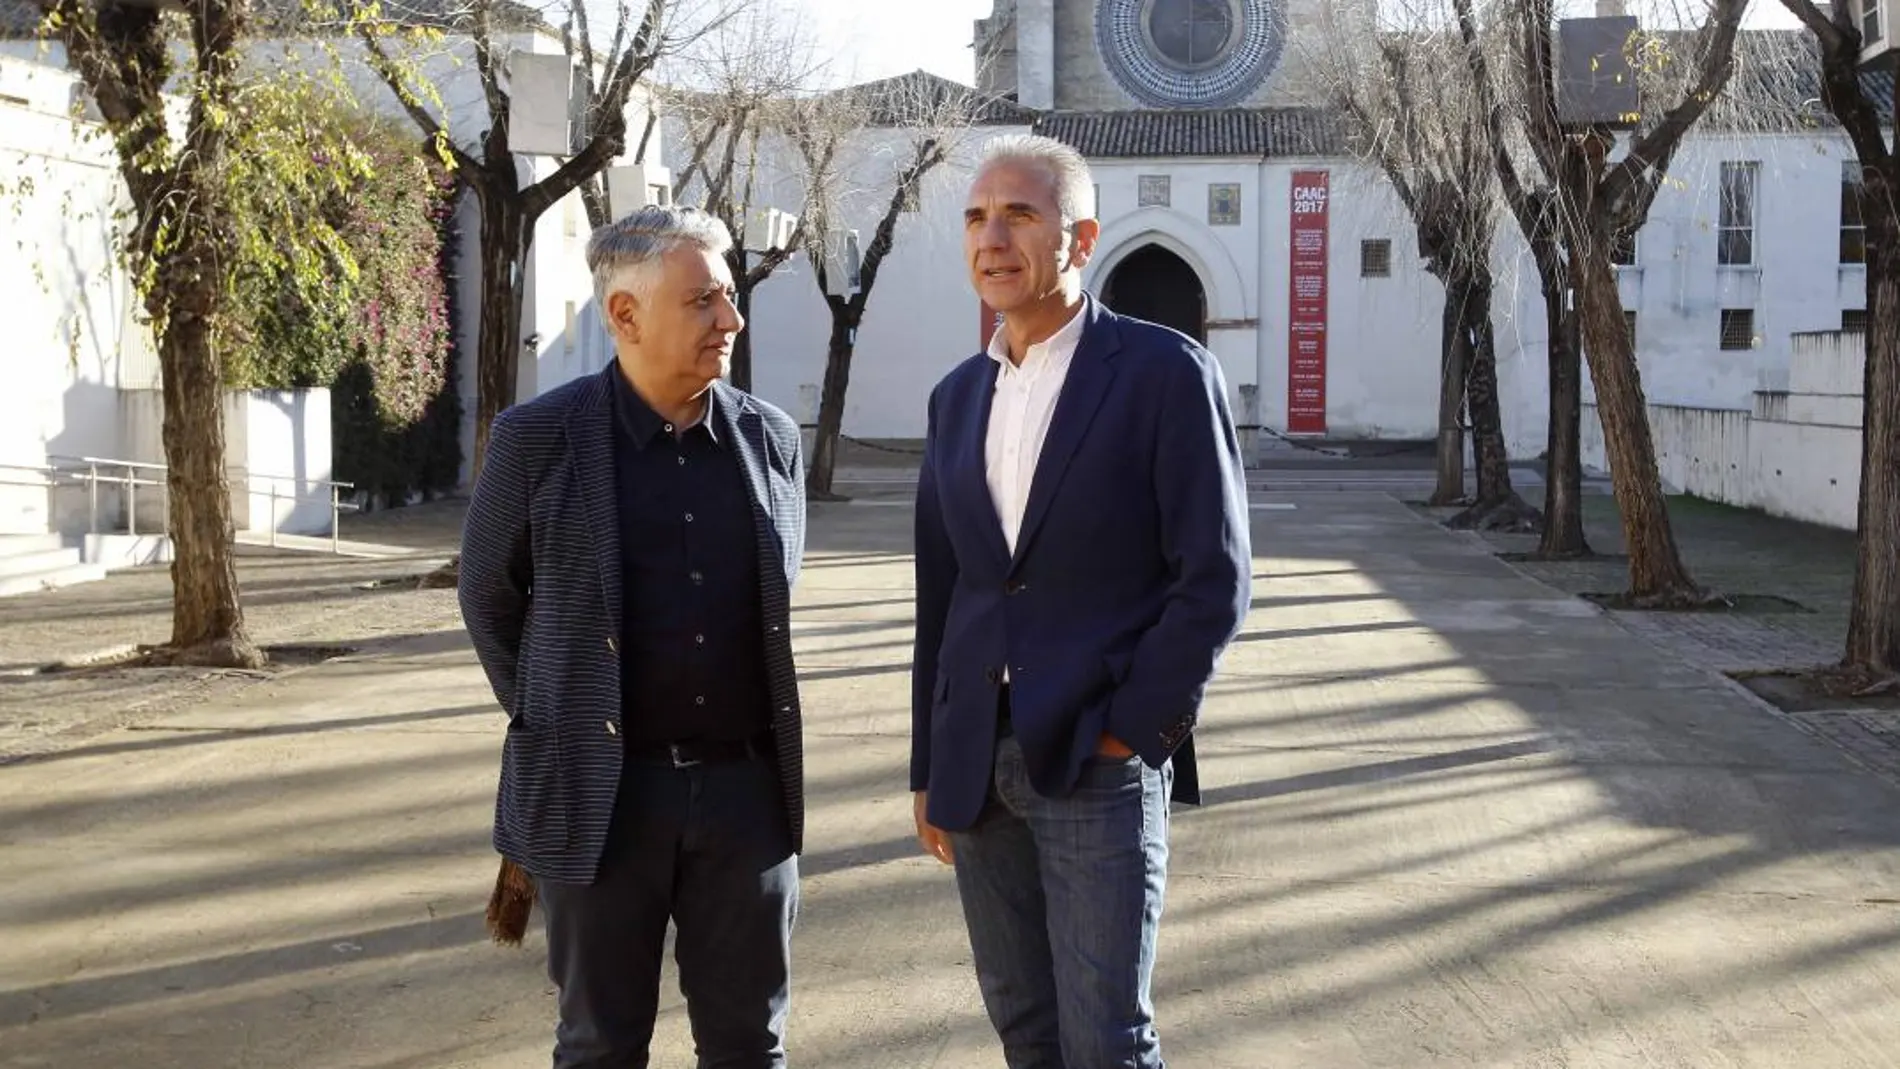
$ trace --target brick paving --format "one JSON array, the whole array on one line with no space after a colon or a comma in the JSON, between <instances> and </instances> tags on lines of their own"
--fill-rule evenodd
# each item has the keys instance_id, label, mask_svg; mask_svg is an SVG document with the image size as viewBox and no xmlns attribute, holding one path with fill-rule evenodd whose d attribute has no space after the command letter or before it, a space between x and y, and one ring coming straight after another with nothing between
<instances>
[{"instance_id":1,"label":"brick paving","mask_svg":"<svg viewBox=\"0 0 1900 1069\"><path fill-rule=\"evenodd\" d=\"M1799 608L1776 606L1769 611L1676 612L1613 611L1609 614L1629 631L1699 667L1726 674L1808 669L1837 662L1844 647L1854 571L1855 534L1681 496L1669 499L1676 538L1692 575L1707 589L1739 599L1785 599ZM1864 767L1900 784L1900 711L1848 700L1820 700L1781 708L1781 716L1837 746ZM1609 593L1627 589L1627 561L1614 500L1606 493L1585 495L1585 530L1593 549L1609 556L1600 560L1569 562L1513 561L1516 567L1551 586L1576 594ZM1487 533L1477 536L1504 554L1533 551L1536 536ZM1413 505L1441 518L1452 511Z\"/></svg>"}]
</instances>

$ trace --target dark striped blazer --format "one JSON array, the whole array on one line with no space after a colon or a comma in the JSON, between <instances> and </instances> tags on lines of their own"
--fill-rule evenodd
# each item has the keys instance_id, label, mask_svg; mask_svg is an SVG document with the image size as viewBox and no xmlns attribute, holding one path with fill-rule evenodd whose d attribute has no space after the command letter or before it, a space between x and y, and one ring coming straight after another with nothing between
<instances>
[{"instance_id":1,"label":"dark striped blazer","mask_svg":"<svg viewBox=\"0 0 1900 1069\"><path fill-rule=\"evenodd\" d=\"M618 662L623 605L612 425L611 378L617 368L608 368L506 410L496 418L465 521L459 583L459 603L475 650L509 720L503 748L493 839L496 850L538 878L591 883L603 851L623 763L621 671ZM753 500L775 755L795 850L802 850L803 791L801 710L789 633L789 594L803 560L805 516L799 429L786 413L719 381L719 439L735 443Z\"/></svg>"}]
</instances>

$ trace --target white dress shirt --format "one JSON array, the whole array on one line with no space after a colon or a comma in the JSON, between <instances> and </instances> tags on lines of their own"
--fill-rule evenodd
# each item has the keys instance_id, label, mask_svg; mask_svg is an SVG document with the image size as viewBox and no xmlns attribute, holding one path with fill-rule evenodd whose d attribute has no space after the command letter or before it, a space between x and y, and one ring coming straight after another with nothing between
<instances>
[{"instance_id":1,"label":"white dress shirt","mask_svg":"<svg viewBox=\"0 0 1900 1069\"><path fill-rule=\"evenodd\" d=\"M1019 366L1010 362L1005 331L999 328L993 335L986 353L999 365L985 441L986 480L1010 553L1015 553L1036 468L1066 376L1083 331L1084 309L1079 309L1071 320L1045 341L1029 347Z\"/></svg>"}]
</instances>

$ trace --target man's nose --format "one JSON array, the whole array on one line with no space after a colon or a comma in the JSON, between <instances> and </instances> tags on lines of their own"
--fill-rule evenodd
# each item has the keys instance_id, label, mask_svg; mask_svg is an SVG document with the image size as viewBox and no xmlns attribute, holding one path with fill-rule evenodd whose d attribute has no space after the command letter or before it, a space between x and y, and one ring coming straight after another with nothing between
<instances>
[{"instance_id":1,"label":"man's nose","mask_svg":"<svg viewBox=\"0 0 1900 1069\"><path fill-rule=\"evenodd\" d=\"M997 217L990 217L979 227L978 240L982 248L995 249L1007 247L1009 230L1006 221Z\"/></svg>"},{"instance_id":2,"label":"man's nose","mask_svg":"<svg viewBox=\"0 0 1900 1069\"><path fill-rule=\"evenodd\" d=\"M720 329L728 333L736 334L742 331L746 324L745 316L738 310L735 302L728 298L722 301L722 314L720 322Z\"/></svg>"}]
</instances>

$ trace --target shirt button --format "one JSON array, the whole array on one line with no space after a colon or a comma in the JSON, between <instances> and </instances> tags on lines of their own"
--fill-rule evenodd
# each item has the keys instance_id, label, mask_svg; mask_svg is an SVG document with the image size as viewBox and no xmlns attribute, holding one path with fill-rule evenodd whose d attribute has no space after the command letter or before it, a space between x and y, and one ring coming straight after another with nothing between
<instances>
[{"instance_id":1,"label":"shirt button","mask_svg":"<svg viewBox=\"0 0 1900 1069\"><path fill-rule=\"evenodd\" d=\"M699 645L704 645L705 641L705 637L703 634L695 635L695 642Z\"/></svg>"},{"instance_id":2,"label":"shirt button","mask_svg":"<svg viewBox=\"0 0 1900 1069\"><path fill-rule=\"evenodd\" d=\"M689 580L696 585L703 584L703 575L701 571L697 570L693 570L689 572Z\"/></svg>"},{"instance_id":3,"label":"shirt button","mask_svg":"<svg viewBox=\"0 0 1900 1069\"><path fill-rule=\"evenodd\" d=\"M605 729L607 734L612 735L617 735L617 725L611 720L605 721Z\"/></svg>"},{"instance_id":4,"label":"shirt button","mask_svg":"<svg viewBox=\"0 0 1900 1069\"><path fill-rule=\"evenodd\" d=\"M684 521L688 523L693 522L694 518L692 513L688 512L684 514Z\"/></svg>"},{"instance_id":5,"label":"shirt button","mask_svg":"<svg viewBox=\"0 0 1900 1069\"><path fill-rule=\"evenodd\" d=\"M677 461L678 465L683 466L686 464L686 459L683 455L679 457L678 456Z\"/></svg>"},{"instance_id":6,"label":"shirt button","mask_svg":"<svg viewBox=\"0 0 1900 1069\"><path fill-rule=\"evenodd\" d=\"M607 646L610 652L617 653L618 647L616 638L609 636L606 641Z\"/></svg>"},{"instance_id":7,"label":"shirt button","mask_svg":"<svg viewBox=\"0 0 1900 1069\"><path fill-rule=\"evenodd\" d=\"M667 432L672 433L675 429L674 424L669 423L663 424L663 429Z\"/></svg>"},{"instance_id":8,"label":"shirt button","mask_svg":"<svg viewBox=\"0 0 1900 1069\"><path fill-rule=\"evenodd\" d=\"M696 706L705 706L705 697L703 696L696 696L694 700Z\"/></svg>"}]
</instances>

